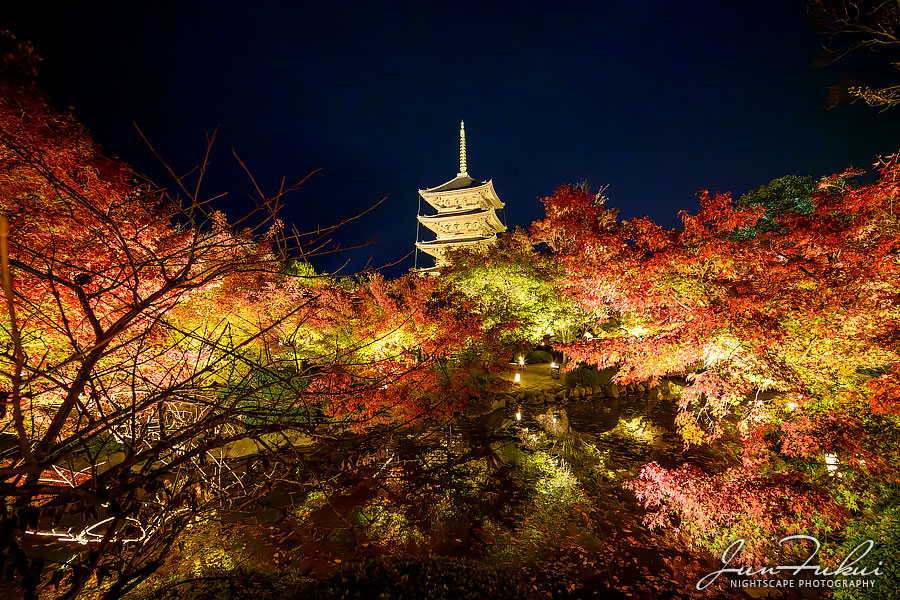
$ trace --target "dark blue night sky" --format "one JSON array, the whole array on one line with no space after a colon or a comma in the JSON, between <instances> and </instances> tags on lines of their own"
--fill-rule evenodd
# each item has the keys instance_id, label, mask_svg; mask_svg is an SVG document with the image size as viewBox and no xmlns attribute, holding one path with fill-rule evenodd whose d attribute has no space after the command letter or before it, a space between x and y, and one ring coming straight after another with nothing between
<instances>
[{"instance_id":1,"label":"dark blue night sky","mask_svg":"<svg viewBox=\"0 0 900 600\"><path fill-rule=\"evenodd\" d=\"M456 176L459 120L466 119L469 174L491 180L506 207L507 224L527 226L543 213L538 199L564 183L586 180L595 188L610 183L607 193L624 218L646 215L674 227L678 210L695 208L697 189L730 190L739 195L784 174L820 175L870 163L900 148L900 113L880 113L859 104L826 109L829 86L854 75L865 56L816 69L823 39L807 19L804 3L781 0L745 2L624 2L467 4L326 2L37 2L3 10L0 25L33 42L45 61L42 81L56 106L71 106L106 150L160 181L163 174L130 123L135 120L177 170L187 170L202 154L206 131L221 127L209 193L229 192L221 207L235 216L247 209L247 184L230 154L235 147L265 189L275 191L283 175L294 181L322 168L290 201L282 217L301 229L334 223L386 197L380 208L335 236L344 247L372 240L367 249L350 253L352 270L396 261L413 248L418 189L438 185ZM342 260L324 260L318 267L331 270Z\"/></svg>"}]
</instances>

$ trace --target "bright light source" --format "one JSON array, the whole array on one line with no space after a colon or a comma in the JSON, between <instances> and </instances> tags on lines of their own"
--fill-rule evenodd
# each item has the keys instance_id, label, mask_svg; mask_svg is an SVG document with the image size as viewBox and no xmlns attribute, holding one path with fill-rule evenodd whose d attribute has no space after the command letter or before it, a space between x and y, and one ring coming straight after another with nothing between
<instances>
[{"instance_id":1,"label":"bright light source","mask_svg":"<svg viewBox=\"0 0 900 600\"><path fill-rule=\"evenodd\" d=\"M797 405L795 402L791 401L789 401L788 403L787 401L787 406L788 410L792 411L796 409Z\"/></svg>"},{"instance_id":2,"label":"bright light source","mask_svg":"<svg viewBox=\"0 0 900 600\"><path fill-rule=\"evenodd\" d=\"M552 364L550 365L551 369L555 369L557 366L555 362L556 361L550 363Z\"/></svg>"},{"instance_id":3,"label":"bright light source","mask_svg":"<svg viewBox=\"0 0 900 600\"><path fill-rule=\"evenodd\" d=\"M522 415L520 411L515 413L515 418L517 421L521 421Z\"/></svg>"},{"instance_id":4,"label":"bright light source","mask_svg":"<svg viewBox=\"0 0 900 600\"><path fill-rule=\"evenodd\" d=\"M554 414L551 418L551 422L555 424L557 421L557 419L555 415Z\"/></svg>"},{"instance_id":5,"label":"bright light source","mask_svg":"<svg viewBox=\"0 0 900 600\"><path fill-rule=\"evenodd\" d=\"M520 374L518 373L516 373L514 378L514 382L516 383L520 383Z\"/></svg>"},{"instance_id":6,"label":"bright light source","mask_svg":"<svg viewBox=\"0 0 900 600\"><path fill-rule=\"evenodd\" d=\"M518 360L519 361L519 365L524 366L525 362L525 360L524 356L520 356Z\"/></svg>"}]
</instances>

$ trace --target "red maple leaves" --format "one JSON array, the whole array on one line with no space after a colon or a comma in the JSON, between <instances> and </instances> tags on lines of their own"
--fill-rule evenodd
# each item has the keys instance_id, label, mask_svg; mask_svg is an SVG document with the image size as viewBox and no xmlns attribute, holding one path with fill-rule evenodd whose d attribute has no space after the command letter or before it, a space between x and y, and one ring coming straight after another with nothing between
<instances>
[{"instance_id":1,"label":"red maple leaves","mask_svg":"<svg viewBox=\"0 0 900 600\"><path fill-rule=\"evenodd\" d=\"M846 493L851 471L900 480L900 472L878 455L898 458L888 435L877 436L873 424L880 414L896 415L900 398L897 365L900 353L896 331L900 312L900 228L894 207L900 174L897 156L878 161L880 179L869 185L854 185L857 169L824 179L811 199L815 206L813 214L777 214L778 230L748 235L763 215L763 209L735 207L727 194L701 193L698 213L681 212L683 230L667 230L645 218L619 223L601 198L566 186L545 200L547 217L533 226L534 239L547 243L567 270L566 290L579 305L592 308L606 307L615 317L596 338L565 347L576 360L619 368L619 381L653 380L669 374L688 377L676 420L686 443L709 443L724 435L733 422L742 447L742 466L702 484L705 475L695 470L666 471L657 465L646 471L638 493L653 506L667 504L702 530L710 519L723 525L743 514L762 518L763 530L778 530L788 522L779 520L783 507L762 490L777 480L784 493L823 518L817 523L840 524L848 513L840 507L874 500L873 490ZM833 476L814 498L799 490L811 482L809 460L824 472L824 452L849 475L844 479ZM727 489L733 512L720 512L722 494L713 495L710 481ZM755 502L769 503L765 509L749 506Z\"/></svg>"}]
</instances>

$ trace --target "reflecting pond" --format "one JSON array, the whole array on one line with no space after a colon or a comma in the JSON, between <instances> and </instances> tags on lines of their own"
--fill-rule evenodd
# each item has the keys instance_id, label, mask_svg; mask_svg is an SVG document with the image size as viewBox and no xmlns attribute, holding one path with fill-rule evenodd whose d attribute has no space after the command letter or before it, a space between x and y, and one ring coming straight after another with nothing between
<instances>
[{"instance_id":1,"label":"reflecting pond","mask_svg":"<svg viewBox=\"0 0 900 600\"><path fill-rule=\"evenodd\" d=\"M641 524L642 510L632 493L622 487L652 460L671 467L686 460L712 470L725 467L725 459L703 448L686 451L674 428L674 404L633 398L603 399L547 405L513 405L447 422L349 435L305 454L294 479L275 482L259 508L222 514L224 521L256 524L268 533L262 543L277 562L321 575L349 562L394 555L415 556L439 555L488 561L528 572L535 581L557 577L570 581L580 594L596 591L606 597L689 598L696 580L719 566L712 556L694 554L672 530L649 531Z\"/></svg>"}]
</instances>

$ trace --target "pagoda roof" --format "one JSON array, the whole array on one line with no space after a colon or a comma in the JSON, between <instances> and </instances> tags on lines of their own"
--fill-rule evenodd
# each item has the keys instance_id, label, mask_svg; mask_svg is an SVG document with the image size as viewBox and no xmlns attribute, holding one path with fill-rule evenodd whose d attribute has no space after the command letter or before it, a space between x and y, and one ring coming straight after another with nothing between
<instances>
[{"instance_id":1,"label":"pagoda roof","mask_svg":"<svg viewBox=\"0 0 900 600\"><path fill-rule=\"evenodd\" d=\"M483 221L489 228L495 232L505 232L506 228L498 218L493 209L485 210L476 209L474 210L462 211L451 213L442 213L432 216L419 216L418 221L429 229L440 235L439 229L442 224L453 223L467 223Z\"/></svg>"},{"instance_id":2,"label":"pagoda roof","mask_svg":"<svg viewBox=\"0 0 900 600\"><path fill-rule=\"evenodd\" d=\"M468 198L466 204L483 203L495 209L504 208L504 203L499 199L493 186L492 180L484 181L478 181L466 175L462 175L440 186L425 190L419 190L420 196L432 205L439 213L454 212L462 210L471 210L467 208L460 208L447 210L448 206L447 198ZM480 200L475 200L474 197L480 197Z\"/></svg>"},{"instance_id":3,"label":"pagoda roof","mask_svg":"<svg viewBox=\"0 0 900 600\"><path fill-rule=\"evenodd\" d=\"M477 180L465 174L460 174L455 178L439 186L421 191L423 193L435 193L460 190L480 187L490 182L488 182Z\"/></svg>"},{"instance_id":4,"label":"pagoda roof","mask_svg":"<svg viewBox=\"0 0 900 600\"><path fill-rule=\"evenodd\" d=\"M497 236L492 235L490 236L479 236L455 239L451 240L434 240L422 242L415 244L421 248L448 246L462 245L480 242L493 239Z\"/></svg>"},{"instance_id":5,"label":"pagoda roof","mask_svg":"<svg viewBox=\"0 0 900 600\"><path fill-rule=\"evenodd\" d=\"M466 209L455 211L450 211L434 214L436 215L421 215L418 217L420 221L432 221L459 220L458 217L466 217L479 215L483 215L487 216L490 213L496 214L493 209L474 208L476 209Z\"/></svg>"}]
</instances>

